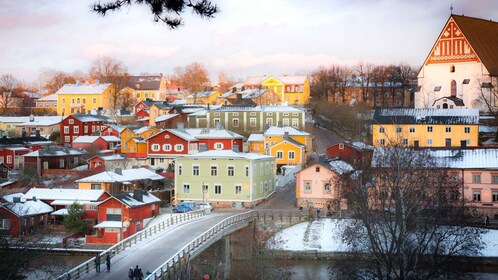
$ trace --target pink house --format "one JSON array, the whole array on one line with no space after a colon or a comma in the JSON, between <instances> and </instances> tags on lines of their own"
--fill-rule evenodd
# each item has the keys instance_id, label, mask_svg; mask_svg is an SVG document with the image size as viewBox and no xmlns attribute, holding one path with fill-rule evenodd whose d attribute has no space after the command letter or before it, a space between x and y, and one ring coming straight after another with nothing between
<instances>
[{"instance_id":1,"label":"pink house","mask_svg":"<svg viewBox=\"0 0 498 280\"><path fill-rule=\"evenodd\" d=\"M343 194L346 190L342 188L347 188L347 184L346 179L341 175L346 175L354 171L354 168L349 164L341 160L334 160L326 162L313 164L297 173L296 180L296 191L297 205L306 208L310 207L327 209L329 204L341 201L341 207L345 207L346 203L341 194Z\"/></svg>"}]
</instances>

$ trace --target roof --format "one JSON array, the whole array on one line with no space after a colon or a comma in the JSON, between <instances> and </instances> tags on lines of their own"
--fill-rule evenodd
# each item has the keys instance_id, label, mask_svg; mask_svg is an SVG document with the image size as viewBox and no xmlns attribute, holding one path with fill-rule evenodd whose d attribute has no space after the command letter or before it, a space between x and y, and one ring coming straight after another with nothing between
<instances>
[{"instance_id":1,"label":"roof","mask_svg":"<svg viewBox=\"0 0 498 280\"><path fill-rule=\"evenodd\" d=\"M6 138L0 138L0 145L33 145L38 144L40 145L53 143L49 140L40 136L36 136L34 137L26 137Z\"/></svg>"},{"instance_id":2,"label":"roof","mask_svg":"<svg viewBox=\"0 0 498 280\"><path fill-rule=\"evenodd\" d=\"M287 132L289 136L309 136L312 135L308 133L297 129L291 126L281 126L283 127L277 126L271 126L264 132L264 136L284 136L286 132Z\"/></svg>"},{"instance_id":3,"label":"roof","mask_svg":"<svg viewBox=\"0 0 498 280\"><path fill-rule=\"evenodd\" d=\"M65 117L57 116L32 116L35 122L42 123L58 123ZM11 123L29 123L30 121L31 116L8 117L6 117L0 116L0 122Z\"/></svg>"},{"instance_id":4,"label":"roof","mask_svg":"<svg viewBox=\"0 0 498 280\"><path fill-rule=\"evenodd\" d=\"M165 121L169 119L173 118L179 115L180 114L164 114L166 115L162 115L155 118L154 121L157 122Z\"/></svg>"},{"instance_id":5,"label":"roof","mask_svg":"<svg viewBox=\"0 0 498 280\"><path fill-rule=\"evenodd\" d=\"M29 121L29 120L16 126L31 126L35 127L42 126L49 126L58 124L65 118L60 116L54 116L46 117L34 116L33 121Z\"/></svg>"},{"instance_id":6,"label":"roof","mask_svg":"<svg viewBox=\"0 0 498 280\"><path fill-rule=\"evenodd\" d=\"M103 190L92 190L72 189L68 189L56 188L52 189L48 188L31 188L23 197L27 199L31 199L35 197L42 200L61 200L84 201L96 201L106 192Z\"/></svg>"},{"instance_id":7,"label":"roof","mask_svg":"<svg viewBox=\"0 0 498 280\"><path fill-rule=\"evenodd\" d=\"M80 149L68 148L67 149L63 148L47 147L47 148L39 150L23 155L25 157L40 157L61 156L75 156L82 155L86 152Z\"/></svg>"},{"instance_id":8,"label":"roof","mask_svg":"<svg viewBox=\"0 0 498 280\"><path fill-rule=\"evenodd\" d=\"M273 157L265 155L254 153L238 153L231 150L209 150L211 151L200 152L200 153L184 156L186 158L231 158L246 159L250 160L267 159L273 158Z\"/></svg>"},{"instance_id":9,"label":"roof","mask_svg":"<svg viewBox=\"0 0 498 280\"><path fill-rule=\"evenodd\" d=\"M451 15L450 18L453 18L455 22L462 32L491 75L498 76L498 53L496 50L498 46L498 23L493 21L471 17L455 15Z\"/></svg>"},{"instance_id":10,"label":"roof","mask_svg":"<svg viewBox=\"0 0 498 280\"><path fill-rule=\"evenodd\" d=\"M333 171L341 175L347 173L354 171L354 168L348 163L342 160L333 160L329 161L324 165Z\"/></svg>"},{"instance_id":11,"label":"roof","mask_svg":"<svg viewBox=\"0 0 498 280\"><path fill-rule=\"evenodd\" d=\"M373 124L479 124L479 109L445 109L423 108L418 109L378 109L374 111Z\"/></svg>"},{"instance_id":12,"label":"roof","mask_svg":"<svg viewBox=\"0 0 498 280\"><path fill-rule=\"evenodd\" d=\"M235 139L243 139L244 137L236 133L226 129L222 128L188 128L184 130L192 136L198 139L208 138L213 139L224 139L228 138Z\"/></svg>"},{"instance_id":13,"label":"roof","mask_svg":"<svg viewBox=\"0 0 498 280\"><path fill-rule=\"evenodd\" d=\"M28 148L24 147L5 147L6 150L17 151L31 151Z\"/></svg>"},{"instance_id":14,"label":"roof","mask_svg":"<svg viewBox=\"0 0 498 280\"><path fill-rule=\"evenodd\" d=\"M134 196L134 193L129 193L119 194L115 196L114 197L120 201L131 207L143 206L144 205L157 203L161 201L161 200L150 193L145 191L141 191L142 197L142 201L137 200Z\"/></svg>"},{"instance_id":15,"label":"roof","mask_svg":"<svg viewBox=\"0 0 498 280\"><path fill-rule=\"evenodd\" d=\"M203 91L205 92L200 92L194 93L186 97L190 99L195 97L196 98L204 98L208 97L217 93L219 93L219 91Z\"/></svg>"},{"instance_id":16,"label":"roof","mask_svg":"<svg viewBox=\"0 0 498 280\"><path fill-rule=\"evenodd\" d=\"M88 114L84 115L80 114L70 115L82 122L110 122L112 121L109 117L101 115L92 115Z\"/></svg>"},{"instance_id":17,"label":"roof","mask_svg":"<svg viewBox=\"0 0 498 280\"><path fill-rule=\"evenodd\" d=\"M156 173L145 168L137 168L135 169L127 169L121 170L121 175L115 172L111 171L106 171L87 177L74 181L77 183L84 182L126 182L140 180L160 180L164 179L164 177Z\"/></svg>"},{"instance_id":18,"label":"roof","mask_svg":"<svg viewBox=\"0 0 498 280\"><path fill-rule=\"evenodd\" d=\"M262 134L251 134L247 140L247 142L264 142L264 135Z\"/></svg>"},{"instance_id":19,"label":"roof","mask_svg":"<svg viewBox=\"0 0 498 280\"><path fill-rule=\"evenodd\" d=\"M33 200L29 201L14 203L8 203L1 205L19 217L23 217L30 216L45 214L52 212L54 209L49 205L39 200Z\"/></svg>"},{"instance_id":20,"label":"roof","mask_svg":"<svg viewBox=\"0 0 498 280\"><path fill-rule=\"evenodd\" d=\"M258 85L265 81L266 79L270 78L274 78L276 79L284 84L304 84L304 83L307 78L306 76L289 76L285 75L281 76L273 76L269 75L271 76L261 76L247 77L245 83L243 84L248 85Z\"/></svg>"},{"instance_id":21,"label":"roof","mask_svg":"<svg viewBox=\"0 0 498 280\"><path fill-rule=\"evenodd\" d=\"M38 101L57 101L57 94L53 94L49 95L39 98Z\"/></svg>"},{"instance_id":22,"label":"roof","mask_svg":"<svg viewBox=\"0 0 498 280\"><path fill-rule=\"evenodd\" d=\"M121 142L121 139L117 138L119 137L113 136L100 136L107 142Z\"/></svg>"},{"instance_id":23,"label":"roof","mask_svg":"<svg viewBox=\"0 0 498 280\"><path fill-rule=\"evenodd\" d=\"M451 101L457 106L461 107L465 106L463 100L455 96L450 96L446 97L442 97L437 99L433 102L433 106L438 101L442 99L446 99Z\"/></svg>"},{"instance_id":24,"label":"roof","mask_svg":"<svg viewBox=\"0 0 498 280\"><path fill-rule=\"evenodd\" d=\"M302 149L305 148L305 145L291 138L284 138L283 140L267 148L269 149L273 149L278 146L285 143L290 143Z\"/></svg>"},{"instance_id":25,"label":"roof","mask_svg":"<svg viewBox=\"0 0 498 280\"><path fill-rule=\"evenodd\" d=\"M343 141L345 142L335 144L328 147L326 149L342 144L346 145L356 150L361 152L369 150L374 150L374 147L372 146L359 141L352 142L348 141Z\"/></svg>"},{"instance_id":26,"label":"roof","mask_svg":"<svg viewBox=\"0 0 498 280\"><path fill-rule=\"evenodd\" d=\"M123 225L123 223L119 221L104 221L94 226L94 228L121 228Z\"/></svg>"},{"instance_id":27,"label":"roof","mask_svg":"<svg viewBox=\"0 0 498 280\"><path fill-rule=\"evenodd\" d=\"M106 90L113 84L109 83L105 83L87 84L83 84L79 83L81 84L66 84L57 91L56 94L101 94Z\"/></svg>"},{"instance_id":28,"label":"roof","mask_svg":"<svg viewBox=\"0 0 498 280\"><path fill-rule=\"evenodd\" d=\"M102 137L100 136L79 136L75 139L74 139L72 143L74 144L77 143L93 143L98 139Z\"/></svg>"},{"instance_id":29,"label":"roof","mask_svg":"<svg viewBox=\"0 0 498 280\"><path fill-rule=\"evenodd\" d=\"M238 112L243 111L264 112L281 112L304 113L304 110L289 106L273 105L261 105L259 106L222 106L218 108L214 109L214 108L210 111L229 111Z\"/></svg>"}]
</instances>

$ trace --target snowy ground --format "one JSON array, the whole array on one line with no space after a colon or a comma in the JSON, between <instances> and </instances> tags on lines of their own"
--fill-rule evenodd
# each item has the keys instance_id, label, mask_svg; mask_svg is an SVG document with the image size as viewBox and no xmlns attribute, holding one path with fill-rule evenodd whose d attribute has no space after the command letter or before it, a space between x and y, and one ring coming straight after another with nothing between
<instances>
[{"instance_id":1,"label":"snowy ground","mask_svg":"<svg viewBox=\"0 0 498 280\"><path fill-rule=\"evenodd\" d=\"M348 245L342 242L342 232L349 220L323 219L305 222L283 230L276 234L269 243L271 249L294 251L316 250L320 252L345 252L349 251ZM482 239L485 245L483 250L481 251L481 255L487 257L498 257L498 230L489 230L483 235Z\"/></svg>"}]
</instances>

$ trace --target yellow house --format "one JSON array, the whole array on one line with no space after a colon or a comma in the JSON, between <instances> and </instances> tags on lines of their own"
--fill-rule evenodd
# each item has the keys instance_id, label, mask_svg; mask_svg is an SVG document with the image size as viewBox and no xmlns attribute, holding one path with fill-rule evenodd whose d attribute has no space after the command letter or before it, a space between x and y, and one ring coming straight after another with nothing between
<instances>
[{"instance_id":1,"label":"yellow house","mask_svg":"<svg viewBox=\"0 0 498 280\"><path fill-rule=\"evenodd\" d=\"M250 89L259 88L265 88L270 89L275 92L282 102L283 105L304 105L310 103L310 83L306 76L289 76L285 75L283 76L270 76L248 77L245 82L245 87Z\"/></svg>"},{"instance_id":2,"label":"yellow house","mask_svg":"<svg viewBox=\"0 0 498 280\"><path fill-rule=\"evenodd\" d=\"M277 164L277 168L283 165L293 165L302 164L306 163L306 147L302 144L290 138L287 138L271 146L266 149L266 154L275 157L275 163Z\"/></svg>"},{"instance_id":3,"label":"yellow house","mask_svg":"<svg viewBox=\"0 0 498 280\"><path fill-rule=\"evenodd\" d=\"M206 91L202 92L194 93L186 97L186 101L189 103L200 104L206 104L215 105L219 103L221 101L217 98L223 93L220 91Z\"/></svg>"},{"instance_id":4,"label":"yellow house","mask_svg":"<svg viewBox=\"0 0 498 280\"><path fill-rule=\"evenodd\" d=\"M121 153L139 153L143 145L144 144L138 140L145 139L154 135L160 131L160 130L154 127L144 126L146 127L141 127L136 129L127 127L121 133ZM145 143L145 150L142 152L147 153L147 147ZM129 142L132 140L137 140L135 141Z\"/></svg>"},{"instance_id":5,"label":"yellow house","mask_svg":"<svg viewBox=\"0 0 498 280\"><path fill-rule=\"evenodd\" d=\"M305 146L305 158L310 157L313 149L312 142L313 136L309 133L299 130L291 126L270 126L264 133L264 142L265 148L268 148L288 138L289 138Z\"/></svg>"},{"instance_id":6,"label":"yellow house","mask_svg":"<svg viewBox=\"0 0 498 280\"><path fill-rule=\"evenodd\" d=\"M171 106L166 103L162 102L155 102L150 105L149 110L149 125L152 126L156 126L155 119L160 116L165 115L171 110Z\"/></svg>"},{"instance_id":7,"label":"yellow house","mask_svg":"<svg viewBox=\"0 0 498 280\"><path fill-rule=\"evenodd\" d=\"M380 109L375 111L373 119L372 132L372 142L374 147L379 147L399 144L410 147L478 147L479 118L479 113L478 109L426 109Z\"/></svg>"},{"instance_id":8,"label":"yellow house","mask_svg":"<svg viewBox=\"0 0 498 280\"><path fill-rule=\"evenodd\" d=\"M247 152L252 153L266 154L266 152L264 146L264 135L262 134L251 134L247 140L246 142L247 148Z\"/></svg>"},{"instance_id":9,"label":"yellow house","mask_svg":"<svg viewBox=\"0 0 498 280\"><path fill-rule=\"evenodd\" d=\"M125 89L131 90L134 100L137 102L143 101L148 99L155 100L165 100L166 96L167 88L167 80L162 77L162 75L158 75L154 76L127 76L128 81L127 83L128 85Z\"/></svg>"},{"instance_id":10,"label":"yellow house","mask_svg":"<svg viewBox=\"0 0 498 280\"><path fill-rule=\"evenodd\" d=\"M101 83L97 82L94 84L83 84L79 82L75 84L66 84L57 91L57 115L67 115L79 113L84 114L92 110L105 109L111 109L111 103L114 86L109 83Z\"/></svg>"}]
</instances>

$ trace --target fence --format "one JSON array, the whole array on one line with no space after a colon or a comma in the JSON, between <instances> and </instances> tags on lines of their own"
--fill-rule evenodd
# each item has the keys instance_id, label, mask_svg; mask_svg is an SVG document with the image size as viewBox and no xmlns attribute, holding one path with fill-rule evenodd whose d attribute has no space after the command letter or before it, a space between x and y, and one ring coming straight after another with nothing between
<instances>
[{"instance_id":1,"label":"fence","mask_svg":"<svg viewBox=\"0 0 498 280\"><path fill-rule=\"evenodd\" d=\"M284 175L277 175L276 178L276 187L278 188L286 186L287 184L293 180L294 180L295 176L296 173L301 170L301 164L299 164L295 166L283 166L282 169L286 171L284 171Z\"/></svg>"},{"instance_id":2,"label":"fence","mask_svg":"<svg viewBox=\"0 0 498 280\"><path fill-rule=\"evenodd\" d=\"M258 216L256 211L252 211L232 216L218 223L200 235L181 249L147 277L146 279L162 279L167 278L178 279L182 279L181 275L187 267L182 268L182 264L187 265L190 257L190 253L221 231L234 224L251 219L251 220Z\"/></svg>"},{"instance_id":3,"label":"fence","mask_svg":"<svg viewBox=\"0 0 498 280\"><path fill-rule=\"evenodd\" d=\"M196 210L198 211L189 212L178 215L166 220L151 227L146 228L127 238L109 248L100 254L101 258L101 262L105 262L105 257L108 253L112 257L127 248L165 229L165 228L178 223L184 221L190 220L199 217L204 216L205 212L202 210ZM80 278L82 274L86 274L90 272L95 266L95 256L62 275L57 279L76 279Z\"/></svg>"}]
</instances>

